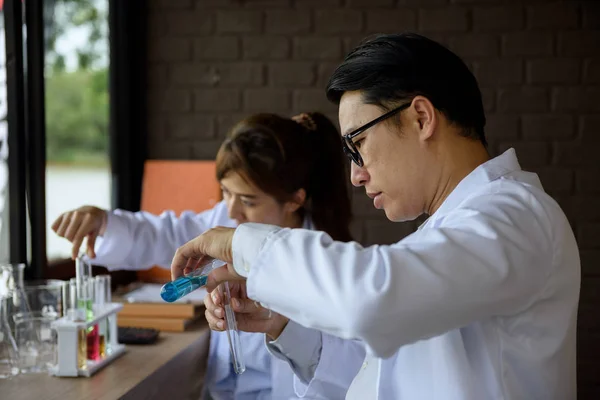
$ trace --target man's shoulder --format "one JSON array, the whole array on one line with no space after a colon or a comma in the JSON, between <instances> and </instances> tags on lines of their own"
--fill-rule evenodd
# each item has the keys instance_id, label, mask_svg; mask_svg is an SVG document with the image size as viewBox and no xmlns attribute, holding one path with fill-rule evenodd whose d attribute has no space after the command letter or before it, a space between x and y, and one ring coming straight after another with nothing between
<instances>
[{"instance_id":1,"label":"man's shoulder","mask_svg":"<svg viewBox=\"0 0 600 400\"><path fill-rule=\"evenodd\" d=\"M504 209L508 209L522 210L535 215L542 215L552 219L556 217L563 218L564 213L559 204L544 189L539 180L531 179L531 176L537 177L537 175L527 173L523 173L518 175L509 175L492 181L482 185L468 196L464 200L457 208L480 208L492 211L496 209L500 212Z\"/></svg>"}]
</instances>

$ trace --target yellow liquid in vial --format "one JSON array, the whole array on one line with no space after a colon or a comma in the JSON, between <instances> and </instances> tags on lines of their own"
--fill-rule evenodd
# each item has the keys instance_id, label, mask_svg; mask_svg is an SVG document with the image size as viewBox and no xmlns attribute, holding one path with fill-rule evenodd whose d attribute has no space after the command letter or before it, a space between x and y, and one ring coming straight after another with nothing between
<instances>
[{"instance_id":1,"label":"yellow liquid in vial","mask_svg":"<svg viewBox=\"0 0 600 400\"><path fill-rule=\"evenodd\" d=\"M86 329L80 329L78 333L78 344L77 361L78 369L87 369L87 334Z\"/></svg>"},{"instance_id":2,"label":"yellow liquid in vial","mask_svg":"<svg viewBox=\"0 0 600 400\"><path fill-rule=\"evenodd\" d=\"M102 358L102 359L106 357L106 348L105 337L104 335L100 335L99 340L99 350L100 358Z\"/></svg>"}]
</instances>

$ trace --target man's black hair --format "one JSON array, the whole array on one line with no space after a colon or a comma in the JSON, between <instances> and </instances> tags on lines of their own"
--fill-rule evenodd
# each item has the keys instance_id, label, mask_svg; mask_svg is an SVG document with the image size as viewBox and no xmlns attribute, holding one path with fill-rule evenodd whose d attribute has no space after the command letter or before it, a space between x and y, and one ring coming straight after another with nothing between
<instances>
[{"instance_id":1,"label":"man's black hair","mask_svg":"<svg viewBox=\"0 0 600 400\"><path fill-rule=\"evenodd\" d=\"M453 123L461 127L463 136L480 140L485 146L487 143L484 131L486 121L481 93L475 78L464 62L454 53L435 41L414 33L378 35L365 41L352 50L334 72L330 79L326 89L328 99L338 105L344 92L353 91L361 91L365 103L376 105L388 110L419 95L424 96Z\"/></svg>"}]
</instances>

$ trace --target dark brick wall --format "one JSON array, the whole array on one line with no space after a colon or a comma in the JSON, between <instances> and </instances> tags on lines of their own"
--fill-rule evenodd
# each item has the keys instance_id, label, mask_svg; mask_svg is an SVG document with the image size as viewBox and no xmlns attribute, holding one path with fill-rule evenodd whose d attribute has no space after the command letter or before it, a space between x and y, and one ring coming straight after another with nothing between
<instances>
[{"instance_id":1,"label":"dark brick wall","mask_svg":"<svg viewBox=\"0 0 600 400\"><path fill-rule=\"evenodd\" d=\"M290 115L301 111L321 110L336 120L336 108L325 100L323 89L330 73L346 52L369 33L414 30L440 41L463 57L477 76L483 91L488 118L487 132L494 155L512 146L516 148L523 167L539 173L546 188L564 207L576 232L580 246L584 271L579 328L579 366L580 398L591 398L600 392L600 321L597 316L600 308L600 29L600 1L509 0L150 0L149 29L149 157L171 159L212 158L229 127L243 116L259 111L270 111ZM413 229L415 224L391 224L373 206L360 190L355 192L355 234L364 244L394 242Z\"/></svg>"}]
</instances>

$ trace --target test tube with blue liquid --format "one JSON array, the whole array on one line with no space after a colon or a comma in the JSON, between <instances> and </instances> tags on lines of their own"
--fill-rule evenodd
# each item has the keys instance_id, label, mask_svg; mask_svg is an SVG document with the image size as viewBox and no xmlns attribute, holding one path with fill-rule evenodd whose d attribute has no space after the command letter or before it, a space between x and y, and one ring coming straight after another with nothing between
<instances>
[{"instance_id":1,"label":"test tube with blue liquid","mask_svg":"<svg viewBox=\"0 0 600 400\"><path fill-rule=\"evenodd\" d=\"M227 264L220 260L213 260L213 262L188 274L164 285L161 290L161 296L164 301L169 302L174 302L195 290L205 286L208 278L208 274L213 270ZM226 319L226 331L230 347L234 371L238 374L245 372L245 364L241 354L241 342L234 311L231 307L231 296L229 286L227 282L219 286L219 291L222 295Z\"/></svg>"},{"instance_id":2,"label":"test tube with blue liquid","mask_svg":"<svg viewBox=\"0 0 600 400\"><path fill-rule=\"evenodd\" d=\"M179 278L171 282L166 283L161 289L161 296L163 300L170 303L174 302L187 295L193 291L206 285L208 275L212 270L226 264L219 260L213 260L213 262L201 268L198 268L187 275Z\"/></svg>"}]
</instances>

